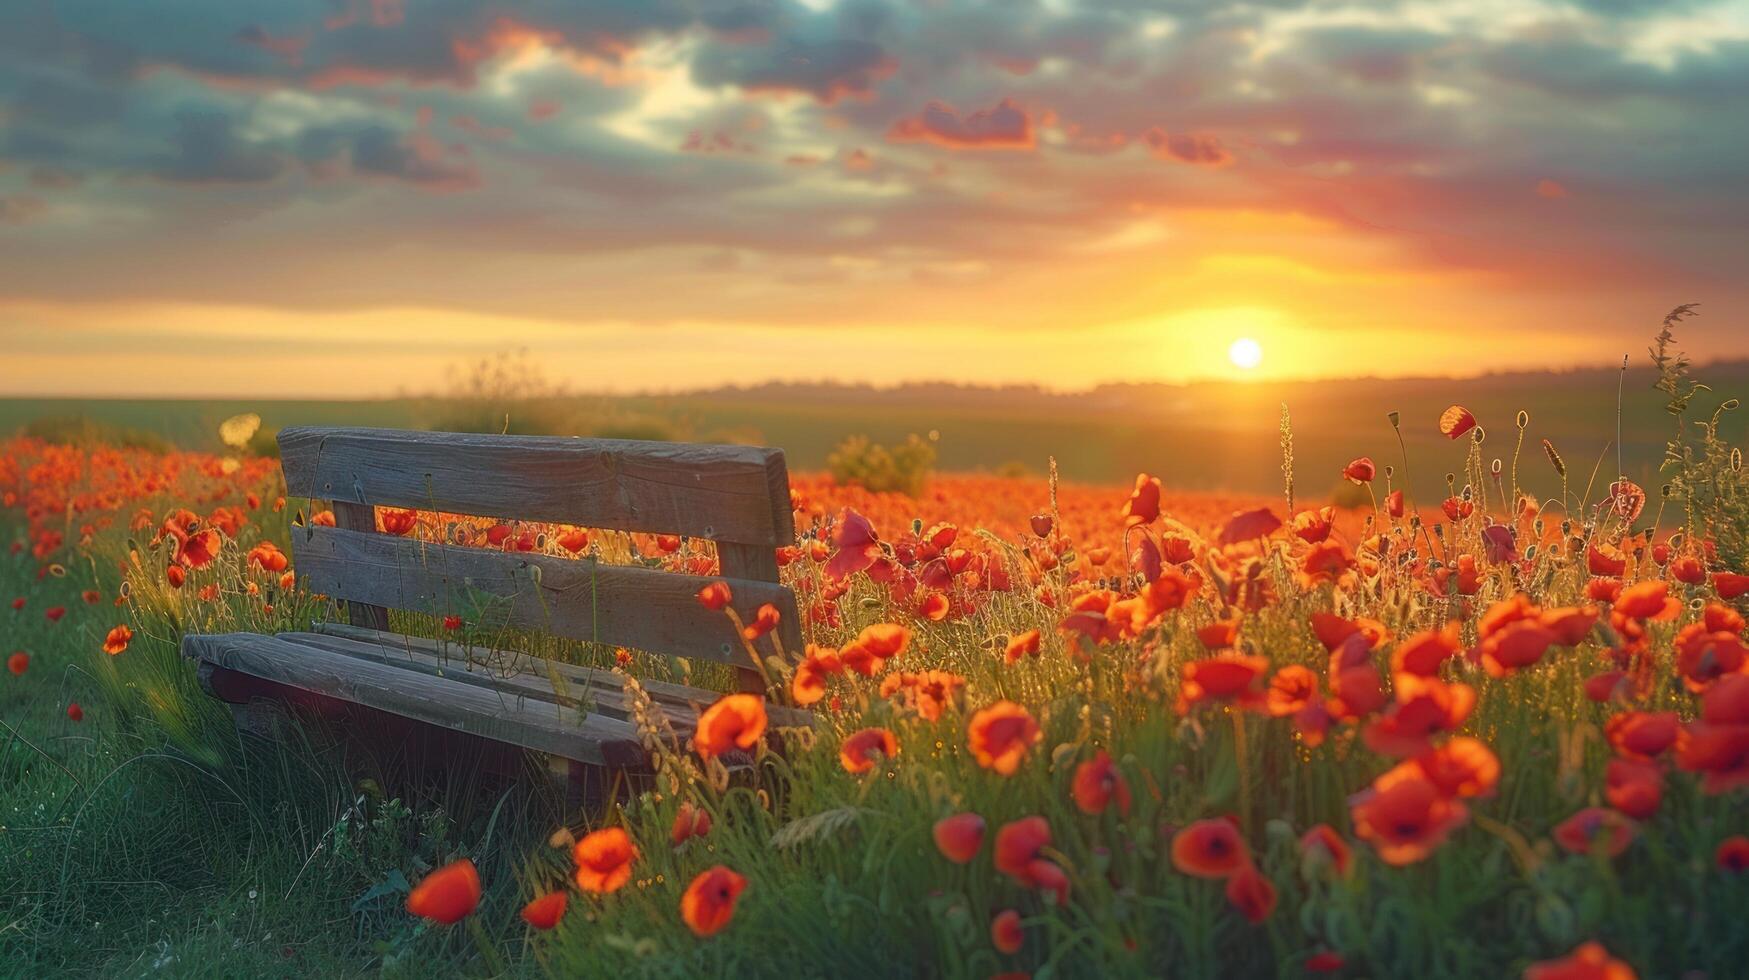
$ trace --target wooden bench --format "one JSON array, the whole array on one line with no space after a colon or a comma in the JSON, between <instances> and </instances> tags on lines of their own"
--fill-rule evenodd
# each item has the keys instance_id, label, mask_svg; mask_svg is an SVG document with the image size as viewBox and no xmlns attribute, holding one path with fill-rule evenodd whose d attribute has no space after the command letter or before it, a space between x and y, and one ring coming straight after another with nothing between
<instances>
[{"instance_id":1,"label":"wooden bench","mask_svg":"<svg viewBox=\"0 0 1749 980\"><path fill-rule=\"evenodd\" d=\"M388 608L440 617L462 614L484 595L498 624L632 649L734 664L741 690L765 690L729 617L698 602L697 591L718 578L729 583L736 611L748 623L766 602L781 612L776 638L791 656L802 650L795 596L779 583L776 548L795 541L786 465L780 449L581 438L475 435L360 428L288 428L279 437L287 495L331 502L336 525L292 527L293 560L300 588L346 602L350 624L317 624L310 633L186 635L181 653L196 662L206 691L232 704L245 728L262 700L353 704L547 754L562 772L584 764L643 770L651 761L631 718L620 678L611 671L390 632ZM543 553L464 546L378 532L376 506L603 529L682 535L715 541L721 576L698 576ZM645 680L642 687L683 738L719 692ZM771 707L772 724L806 724L807 712Z\"/></svg>"}]
</instances>

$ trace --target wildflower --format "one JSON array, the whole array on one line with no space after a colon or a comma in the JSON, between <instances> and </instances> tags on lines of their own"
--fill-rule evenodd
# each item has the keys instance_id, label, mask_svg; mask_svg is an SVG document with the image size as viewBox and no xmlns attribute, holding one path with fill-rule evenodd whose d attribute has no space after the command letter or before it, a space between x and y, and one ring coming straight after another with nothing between
<instances>
[{"instance_id":1,"label":"wildflower","mask_svg":"<svg viewBox=\"0 0 1749 980\"><path fill-rule=\"evenodd\" d=\"M706 608L713 611L722 611L732 600L732 594L729 585L722 581L713 581L702 587L697 593L697 600Z\"/></svg>"},{"instance_id":2,"label":"wildflower","mask_svg":"<svg viewBox=\"0 0 1749 980\"><path fill-rule=\"evenodd\" d=\"M1137 476L1132 494L1121 511L1125 528L1151 524L1159 516L1161 491L1160 480L1142 472Z\"/></svg>"},{"instance_id":3,"label":"wildflower","mask_svg":"<svg viewBox=\"0 0 1749 980\"><path fill-rule=\"evenodd\" d=\"M1440 433L1455 441L1476 426L1476 419L1469 410L1459 405L1452 405L1441 414L1439 421Z\"/></svg>"},{"instance_id":4,"label":"wildflower","mask_svg":"<svg viewBox=\"0 0 1749 980\"><path fill-rule=\"evenodd\" d=\"M890 759L899 755L899 747L894 732L885 728L872 727L862 729L845 738L842 744L839 759L844 769L853 774L862 774L874 768L878 759Z\"/></svg>"},{"instance_id":5,"label":"wildflower","mask_svg":"<svg viewBox=\"0 0 1749 980\"><path fill-rule=\"evenodd\" d=\"M777 627L781 618L780 612L775 605L767 603L760 606L752 622L748 623L743 630L743 635L746 640L752 641L767 634Z\"/></svg>"},{"instance_id":6,"label":"wildflower","mask_svg":"<svg viewBox=\"0 0 1749 980\"><path fill-rule=\"evenodd\" d=\"M1288 665L1276 671L1265 694L1265 710L1273 717L1284 717L1297 714L1318 697L1319 683L1316 675L1309 669L1300 665Z\"/></svg>"},{"instance_id":7,"label":"wildflower","mask_svg":"<svg viewBox=\"0 0 1749 980\"><path fill-rule=\"evenodd\" d=\"M902 654L909 644L912 631L894 624L884 623L866 626L854 640L839 651L839 656L845 667L869 677L874 676L884 668L886 661Z\"/></svg>"},{"instance_id":8,"label":"wildflower","mask_svg":"<svg viewBox=\"0 0 1749 980\"><path fill-rule=\"evenodd\" d=\"M383 508L378 511L379 519L383 531L388 534L398 536L405 536L412 532L417 524L417 511L409 509L399 509Z\"/></svg>"},{"instance_id":9,"label":"wildflower","mask_svg":"<svg viewBox=\"0 0 1749 980\"><path fill-rule=\"evenodd\" d=\"M825 567L825 573L828 579L843 579L856 572L869 568L882 553L877 534L869 521L854 510L846 507L840 515L834 536L835 551Z\"/></svg>"},{"instance_id":10,"label":"wildflower","mask_svg":"<svg viewBox=\"0 0 1749 980\"><path fill-rule=\"evenodd\" d=\"M791 675L791 696L797 705L806 706L816 703L825 696L825 677L844 671L845 666L837 651L808 643L804 659Z\"/></svg>"},{"instance_id":11,"label":"wildflower","mask_svg":"<svg viewBox=\"0 0 1749 980\"><path fill-rule=\"evenodd\" d=\"M524 921L534 928L545 931L554 928L565 912L568 904L568 893L561 888L537 897L526 904L520 914Z\"/></svg>"},{"instance_id":12,"label":"wildflower","mask_svg":"<svg viewBox=\"0 0 1749 980\"><path fill-rule=\"evenodd\" d=\"M1011 636L1005 647L1004 656L1006 663L1013 664L1025 657L1039 657L1041 635L1039 630L1033 629Z\"/></svg>"},{"instance_id":13,"label":"wildflower","mask_svg":"<svg viewBox=\"0 0 1749 980\"><path fill-rule=\"evenodd\" d=\"M1404 640L1392 653L1391 662L1393 675L1410 674L1425 677L1436 677L1441 664L1460 649L1458 624L1454 622L1439 630L1430 630L1418 633Z\"/></svg>"},{"instance_id":14,"label":"wildflower","mask_svg":"<svg viewBox=\"0 0 1749 980\"><path fill-rule=\"evenodd\" d=\"M1606 768L1605 798L1609 804L1626 815L1637 820L1644 820L1653 816L1660 807L1664 786L1663 773L1656 765L1625 758L1611 759Z\"/></svg>"},{"instance_id":15,"label":"wildflower","mask_svg":"<svg viewBox=\"0 0 1749 980\"><path fill-rule=\"evenodd\" d=\"M999 912L993 919L991 925L991 942L1000 953L1013 954L1020 950L1024 941L1024 937L1019 914L1014 910L1009 909Z\"/></svg>"},{"instance_id":16,"label":"wildflower","mask_svg":"<svg viewBox=\"0 0 1749 980\"><path fill-rule=\"evenodd\" d=\"M471 860L463 858L436 870L419 882L410 892L406 901L406 907L410 913L446 925L455 923L472 913L477 906L481 896L481 885L477 870Z\"/></svg>"},{"instance_id":17,"label":"wildflower","mask_svg":"<svg viewBox=\"0 0 1749 980\"><path fill-rule=\"evenodd\" d=\"M1394 705L1364 729L1364 739L1369 749L1382 755L1403 756L1429 751L1432 736L1458 729L1476 704L1476 693L1470 685L1443 682L1437 678L1403 674L1396 679Z\"/></svg>"},{"instance_id":18,"label":"wildflower","mask_svg":"<svg viewBox=\"0 0 1749 980\"><path fill-rule=\"evenodd\" d=\"M461 630L465 624L461 616L455 615L446 615L443 619L443 628L447 631L453 632Z\"/></svg>"},{"instance_id":19,"label":"wildflower","mask_svg":"<svg viewBox=\"0 0 1749 980\"><path fill-rule=\"evenodd\" d=\"M1364 484L1372 482L1376 475L1376 468L1371 458L1363 456L1355 459L1345 466L1342 473L1345 478L1357 484Z\"/></svg>"},{"instance_id":20,"label":"wildflower","mask_svg":"<svg viewBox=\"0 0 1749 980\"><path fill-rule=\"evenodd\" d=\"M1737 598L1749 593L1749 574L1745 574L1725 572L1717 572L1712 575L1713 585L1720 598L1728 600Z\"/></svg>"},{"instance_id":21,"label":"wildflower","mask_svg":"<svg viewBox=\"0 0 1749 980\"><path fill-rule=\"evenodd\" d=\"M695 876L683 894L681 902L681 918L697 936L704 938L716 934L729 924L733 917L737 903L747 884L747 880L741 875L722 865L716 865Z\"/></svg>"},{"instance_id":22,"label":"wildflower","mask_svg":"<svg viewBox=\"0 0 1749 980\"><path fill-rule=\"evenodd\" d=\"M1480 740L1466 736L1458 736L1449 739L1431 751L1422 754L1404 765L1413 766L1413 772L1431 782L1442 794L1457 798L1470 798L1491 795L1499 781L1501 765L1497 756Z\"/></svg>"},{"instance_id":23,"label":"wildflower","mask_svg":"<svg viewBox=\"0 0 1749 980\"><path fill-rule=\"evenodd\" d=\"M1719 869L1735 874L1749 869L1749 837L1738 835L1723 840L1715 851L1715 863Z\"/></svg>"},{"instance_id":24,"label":"wildflower","mask_svg":"<svg viewBox=\"0 0 1749 980\"><path fill-rule=\"evenodd\" d=\"M1026 707L1003 699L975 713L968 722L968 746L979 765L1005 776L1013 774L1018 768L1028 749L1042 738L1042 733L1036 721Z\"/></svg>"},{"instance_id":25,"label":"wildflower","mask_svg":"<svg viewBox=\"0 0 1749 980\"><path fill-rule=\"evenodd\" d=\"M700 715L694 737L694 745L702 758L712 758L736 748L751 750L759 741L767 728L767 717L763 698L757 695L743 693L723 695Z\"/></svg>"},{"instance_id":26,"label":"wildflower","mask_svg":"<svg viewBox=\"0 0 1749 980\"><path fill-rule=\"evenodd\" d=\"M52 623L57 623L64 617L66 610L64 606L54 606L45 610L45 616L48 621Z\"/></svg>"},{"instance_id":27,"label":"wildflower","mask_svg":"<svg viewBox=\"0 0 1749 980\"><path fill-rule=\"evenodd\" d=\"M1636 829L1634 821L1617 811L1601 807L1587 807L1572 815L1554 829L1552 836L1561 847L1572 853L1589 853L1598 847L1605 856L1612 858L1620 855L1632 842Z\"/></svg>"},{"instance_id":28,"label":"wildflower","mask_svg":"<svg viewBox=\"0 0 1749 980\"><path fill-rule=\"evenodd\" d=\"M118 655L126 651L133 636L132 630L127 625L117 625L110 630L106 636L102 647L104 652L112 656Z\"/></svg>"},{"instance_id":29,"label":"wildflower","mask_svg":"<svg viewBox=\"0 0 1749 980\"><path fill-rule=\"evenodd\" d=\"M84 717L84 712L81 706L78 702L74 701L69 703L66 710L66 715L68 719L76 723L82 721Z\"/></svg>"},{"instance_id":30,"label":"wildflower","mask_svg":"<svg viewBox=\"0 0 1749 980\"><path fill-rule=\"evenodd\" d=\"M1203 878L1224 878L1249 865L1249 852L1235 825L1227 819L1203 819L1176 832L1171 845L1172 862L1180 872Z\"/></svg>"},{"instance_id":31,"label":"wildflower","mask_svg":"<svg viewBox=\"0 0 1749 980\"><path fill-rule=\"evenodd\" d=\"M186 578L186 571L179 565L171 565L166 568L166 580L172 589L180 589L184 583Z\"/></svg>"},{"instance_id":32,"label":"wildflower","mask_svg":"<svg viewBox=\"0 0 1749 980\"><path fill-rule=\"evenodd\" d=\"M1637 980L1637 975L1629 965L1613 958L1600 943L1586 942L1564 958L1534 963L1525 970L1522 980Z\"/></svg>"},{"instance_id":33,"label":"wildflower","mask_svg":"<svg viewBox=\"0 0 1749 980\"><path fill-rule=\"evenodd\" d=\"M1181 712L1197 704L1207 701L1238 701L1247 705L1259 702L1262 693L1256 688L1269 666L1265 657L1236 654L1225 654L1188 663L1182 669L1179 702Z\"/></svg>"},{"instance_id":34,"label":"wildflower","mask_svg":"<svg viewBox=\"0 0 1749 980\"><path fill-rule=\"evenodd\" d=\"M1267 506L1233 514L1222 527L1216 539L1221 545L1230 545L1266 537L1282 526L1282 522Z\"/></svg>"},{"instance_id":35,"label":"wildflower","mask_svg":"<svg viewBox=\"0 0 1749 980\"><path fill-rule=\"evenodd\" d=\"M1654 712L1628 711L1612 716L1605 724L1605 736L1617 753L1631 758L1649 759L1661 754L1676 743L1680 730L1680 720L1674 711Z\"/></svg>"},{"instance_id":36,"label":"wildflower","mask_svg":"<svg viewBox=\"0 0 1749 980\"><path fill-rule=\"evenodd\" d=\"M84 602L91 605L97 605L101 600L101 594L96 590L86 590L80 594Z\"/></svg>"},{"instance_id":37,"label":"wildflower","mask_svg":"<svg viewBox=\"0 0 1749 980\"><path fill-rule=\"evenodd\" d=\"M933 827L933 837L939 851L952 862L960 864L969 863L981 849L986 827L984 819L975 813L961 813L938 820Z\"/></svg>"},{"instance_id":38,"label":"wildflower","mask_svg":"<svg viewBox=\"0 0 1749 980\"><path fill-rule=\"evenodd\" d=\"M1351 815L1356 836L1369 841L1380 858L1389 864L1401 866L1424 860L1442 844L1450 833L1468 820L1468 811L1464 804L1446 795L1412 763L1398 767L1380 776L1370 788L1350 798Z\"/></svg>"},{"instance_id":39,"label":"wildflower","mask_svg":"<svg viewBox=\"0 0 1749 980\"><path fill-rule=\"evenodd\" d=\"M580 553L588 545L589 539L588 533L580 529L572 529L559 535L557 539L558 545L566 551L572 554Z\"/></svg>"},{"instance_id":40,"label":"wildflower","mask_svg":"<svg viewBox=\"0 0 1749 980\"><path fill-rule=\"evenodd\" d=\"M1114 799L1117 803L1121 814L1127 816L1132 803L1131 794L1126 781L1106 750L1100 749L1093 760L1083 761L1075 771L1072 782L1072 792L1077 806L1085 813L1092 815L1102 814Z\"/></svg>"},{"instance_id":41,"label":"wildflower","mask_svg":"<svg viewBox=\"0 0 1749 980\"><path fill-rule=\"evenodd\" d=\"M637 856L637 849L623 828L614 827L595 831L585 836L574 845L572 855L576 868L574 878L579 888L586 892L601 894L611 894L630 882L632 865Z\"/></svg>"},{"instance_id":42,"label":"wildflower","mask_svg":"<svg viewBox=\"0 0 1749 980\"><path fill-rule=\"evenodd\" d=\"M707 836L713 824L709 812L702 808L696 806L689 801L683 801L678 809L671 831L671 845L678 847L690 838Z\"/></svg>"},{"instance_id":43,"label":"wildflower","mask_svg":"<svg viewBox=\"0 0 1749 980\"><path fill-rule=\"evenodd\" d=\"M1277 891L1272 881L1248 863L1228 877L1225 892L1228 901L1251 923L1260 923L1269 918L1277 905Z\"/></svg>"},{"instance_id":44,"label":"wildflower","mask_svg":"<svg viewBox=\"0 0 1749 980\"><path fill-rule=\"evenodd\" d=\"M30 661L30 655L19 650L10 655L7 662L8 669L13 675L21 676L27 671Z\"/></svg>"},{"instance_id":45,"label":"wildflower","mask_svg":"<svg viewBox=\"0 0 1749 980\"><path fill-rule=\"evenodd\" d=\"M1312 864L1327 864L1334 869L1339 876L1346 877L1352 868L1352 850L1337 832L1327 824L1317 824L1301 836L1299 843L1303 863Z\"/></svg>"}]
</instances>

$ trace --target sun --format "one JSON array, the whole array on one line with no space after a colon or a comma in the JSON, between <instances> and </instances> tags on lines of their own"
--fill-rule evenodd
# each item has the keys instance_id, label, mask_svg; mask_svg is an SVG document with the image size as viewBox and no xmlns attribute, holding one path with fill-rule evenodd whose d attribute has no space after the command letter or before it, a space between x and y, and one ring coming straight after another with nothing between
<instances>
[{"instance_id":1,"label":"sun","mask_svg":"<svg viewBox=\"0 0 1749 980\"><path fill-rule=\"evenodd\" d=\"M1263 355L1262 348L1256 340L1248 337L1242 337L1233 341L1228 351L1228 357L1232 364L1239 369L1248 371L1257 367L1261 362Z\"/></svg>"}]
</instances>

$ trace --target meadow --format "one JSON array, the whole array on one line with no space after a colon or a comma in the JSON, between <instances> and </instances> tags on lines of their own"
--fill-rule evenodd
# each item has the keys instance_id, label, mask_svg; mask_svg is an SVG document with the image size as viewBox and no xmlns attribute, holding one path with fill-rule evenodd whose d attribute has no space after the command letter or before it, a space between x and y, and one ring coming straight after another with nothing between
<instances>
[{"instance_id":1,"label":"meadow","mask_svg":"<svg viewBox=\"0 0 1749 980\"><path fill-rule=\"evenodd\" d=\"M1544 441L1539 414L1423 407L1354 434L1340 463L1307 461L1303 420L1271 421L1270 486L1219 494L1189 491L1172 474L1076 484L1042 466L1036 476L935 475L914 498L798 475L791 488L801 540L781 560L802 607L808 648L783 652L756 631L749 638L773 681L764 695L730 694L727 672L637 653L490 631L490 641L616 669L634 702L644 681L677 680L725 690L689 740L650 728L658 773L579 810L537 781L492 779L463 754L436 771L407 769L397 746L364 744L316 724L284 744L241 737L176 653L185 632L292 630L345 614L298 587L291 526L323 519L323 502L286 498L275 460L238 451L57 445L22 436L0 445L1 599L10 672L0 679L0 969L13 976L991 976L1734 977L1749 958L1749 810L1749 658L1743 645L1749 482L1727 435L1737 401L1702 391L1672 355L1634 396L1632 425L1670 438L1668 465L1638 479ZM716 558L703 542L487 521L475 527L485 545L709 570ZM453 516L379 512L384 532L442 537ZM489 624L400 614L396 629L433 636L486 632ZM766 704L809 706L813 728L768 725ZM731 773L721 758L734 745L753 753L753 765ZM1402 470L1452 476L1401 488ZM1220 469L1193 457L1174 470Z\"/></svg>"}]
</instances>

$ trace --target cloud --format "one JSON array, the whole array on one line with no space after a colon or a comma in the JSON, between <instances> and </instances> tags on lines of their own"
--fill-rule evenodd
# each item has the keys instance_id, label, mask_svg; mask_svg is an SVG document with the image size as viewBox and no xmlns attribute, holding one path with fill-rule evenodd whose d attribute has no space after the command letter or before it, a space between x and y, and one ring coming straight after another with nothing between
<instances>
[{"instance_id":1,"label":"cloud","mask_svg":"<svg viewBox=\"0 0 1749 980\"><path fill-rule=\"evenodd\" d=\"M962 117L950 106L942 102L932 102L918 115L901 119L889 129L888 138L895 141L927 141L953 148L994 149L1031 149L1036 145L1032 121L1026 110L1010 99L1004 99L993 108L977 110Z\"/></svg>"},{"instance_id":2,"label":"cloud","mask_svg":"<svg viewBox=\"0 0 1749 980\"><path fill-rule=\"evenodd\" d=\"M849 38L809 41L791 38L765 45L713 44L703 48L692 66L693 79L702 85L714 87L733 85L752 92L804 93L827 105L845 98L870 98L877 83L897 69L897 61L874 42Z\"/></svg>"},{"instance_id":3,"label":"cloud","mask_svg":"<svg viewBox=\"0 0 1749 980\"><path fill-rule=\"evenodd\" d=\"M239 135L233 118L221 110L190 108L177 113L168 153L149 164L149 172L162 180L179 183L254 183L274 180L285 170L285 157L275 150L254 144Z\"/></svg>"},{"instance_id":4,"label":"cloud","mask_svg":"<svg viewBox=\"0 0 1749 980\"><path fill-rule=\"evenodd\" d=\"M1157 127L1146 130L1141 139L1149 148L1151 154L1159 159L1207 167L1223 167L1233 162L1233 156L1215 135L1200 133L1169 133L1163 129Z\"/></svg>"}]
</instances>

